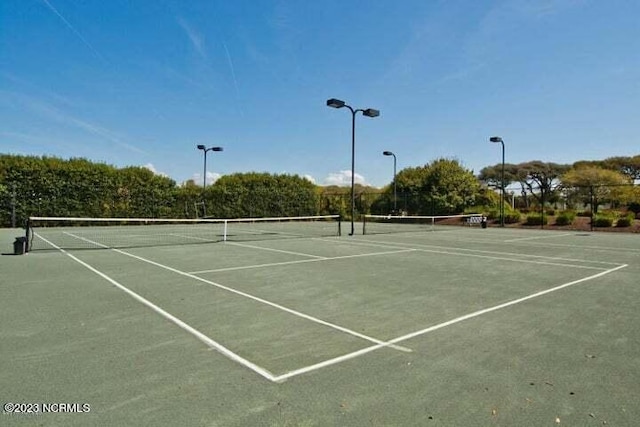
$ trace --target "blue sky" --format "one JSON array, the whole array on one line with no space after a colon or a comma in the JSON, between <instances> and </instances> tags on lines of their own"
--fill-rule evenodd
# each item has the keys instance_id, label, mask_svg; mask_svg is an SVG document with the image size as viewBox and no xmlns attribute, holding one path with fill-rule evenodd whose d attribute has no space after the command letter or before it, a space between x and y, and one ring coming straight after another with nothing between
<instances>
[{"instance_id":1,"label":"blue sky","mask_svg":"<svg viewBox=\"0 0 640 427\"><path fill-rule=\"evenodd\" d=\"M319 184L349 184L351 163L351 117L348 111L327 108L326 99L336 97L355 107L380 109L380 118L356 118L356 181L380 187L393 181L393 159L381 155L384 150L396 152L399 168L422 165L441 157L458 159L464 166L475 171L500 162L500 147L487 141L492 134L504 137L507 163L540 160L562 163L640 154L640 2L636 0L403 0L397 1L216 0L2 0L0 10L0 153L81 157L118 166L140 165L168 175L179 183L192 178L202 182L202 154L195 145L224 146L224 153L208 153L210 176L249 171L306 175Z\"/></svg>"}]
</instances>

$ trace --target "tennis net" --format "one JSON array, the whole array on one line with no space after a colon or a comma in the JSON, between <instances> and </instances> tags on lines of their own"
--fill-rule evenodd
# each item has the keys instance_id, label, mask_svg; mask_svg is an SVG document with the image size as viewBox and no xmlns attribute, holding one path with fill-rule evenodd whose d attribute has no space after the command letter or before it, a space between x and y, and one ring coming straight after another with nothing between
<instances>
[{"instance_id":1,"label":"tennis net","mask_svg":"<svg viewBox=\"0 0 640 427\"><path fill-rule=\"evenodd\" d=\"M464 214L462 215L436 216L404 216L382 215L365 215L363 223L363 234L376 234L395 233L410 232L435 231L453 226L466 226L476 224L480 225L483 217L481 214Z\"/></svg>"},{"instance_id":2,"label":"tennis net","mask_svg":"<svg viewBox=\"0 0 640 427\"><path fill-rule=\"evenodd\" d=\"M271 239L287 239L294 238L339 236L341 231L339 214L338 215L312 216L263 218L219 219L93 218L34 217L29 218L26 234L29 251L48 249L82 249L123 248L210 243L225 241L253 241Z\"/></svg>"}]
</instances>

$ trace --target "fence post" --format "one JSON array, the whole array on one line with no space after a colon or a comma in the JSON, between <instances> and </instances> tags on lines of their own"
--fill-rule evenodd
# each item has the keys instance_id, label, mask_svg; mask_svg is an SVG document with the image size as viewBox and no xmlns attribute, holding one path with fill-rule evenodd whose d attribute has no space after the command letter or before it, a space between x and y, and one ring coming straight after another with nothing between
<instances>
[{"instance_id":1,"label":"fence post","mask_svg":"<svg viewBox=\"0 0 640 427\"><path fill-rule=\"evenodd\" d=\"M590 188L590 231L593 231L594 225L594 196L593 185L591 185Z\"/></svg>"},{"instance_id":2,"label":"fence post","mask_svg":"<svg viewBox=\"0 0 640 427\"><path fill-rule=\"evenodd\" d=\"M11 226L12 228L16 228L16 186L15 182L12 182L11 204Z\"/></svg>"},{"instance_id":3,"label":"fence post","mask_svg":"<svg viewBox=\"0 0 640 427\"><path fill-rule=\"evenodd\" d=\"M545 208L544 190L544 186L542 186L540 187L541 191L541 229L544 229Z\"/></svg>"}]
</instances>

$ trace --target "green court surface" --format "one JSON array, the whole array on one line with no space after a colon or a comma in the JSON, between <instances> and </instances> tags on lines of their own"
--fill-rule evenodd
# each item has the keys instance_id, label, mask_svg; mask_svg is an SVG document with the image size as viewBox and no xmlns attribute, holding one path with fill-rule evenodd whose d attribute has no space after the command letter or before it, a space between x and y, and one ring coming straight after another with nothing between
<instances>
[{"instance_id":1,"label":"green court surface","mask_svg":"<svg viewBox=\"0 0 640 427\"><path fill-rule=\"evenodd\" d=\"M133 247L118 249L55 249L40 242L40 249L21 256L12 255L14 240L23 230L0 230L0 347L1 403L50 404L68 404L75 412L56 411L36 414L0 413L0 425L277 426L634 426L640 423L640 316L640 236L620 233L586 233L473 227L442 227L433 231L332 237L294 238Z\"/></svg>"}]
</instances>

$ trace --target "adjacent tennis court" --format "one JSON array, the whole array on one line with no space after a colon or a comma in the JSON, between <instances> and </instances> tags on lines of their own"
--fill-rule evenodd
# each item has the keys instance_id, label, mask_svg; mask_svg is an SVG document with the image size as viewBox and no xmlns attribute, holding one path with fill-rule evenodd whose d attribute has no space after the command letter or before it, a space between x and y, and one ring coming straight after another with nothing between
<instances>
[{"instance_id":1,"label":"adjacent tennis court","mask_svg":"<svg viewBox=\"0 0 640 427\"><path fill-rule=\"evenodd\" d=\"M4 402L77 403L91 405L88 413L2 414L2 424L63 425L216 425L315 426L338 425L396 426L579 425L636 425L640 415L637 403L640 385L640 321L637 314L640 297L640 241L638 236L618 233L581 233L479 227L478 222L392 229L387 226L351 236L341 233L337 218L239 223L190 222L89 224L77 222L61 228L44 219L31 232L32 251L24 256L0 256L2 276L0 314L2 340L0 373ZM1 230L1 242L7 253L20 230Z\"/></svg>"}]
</instances>

